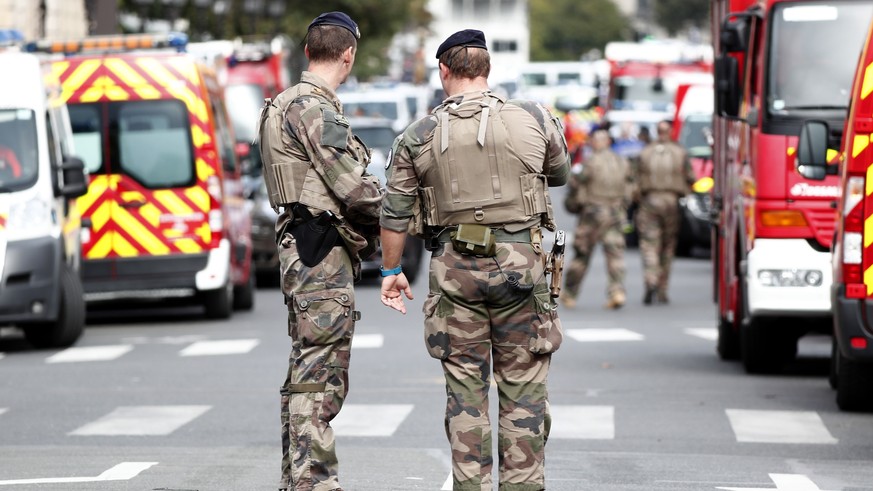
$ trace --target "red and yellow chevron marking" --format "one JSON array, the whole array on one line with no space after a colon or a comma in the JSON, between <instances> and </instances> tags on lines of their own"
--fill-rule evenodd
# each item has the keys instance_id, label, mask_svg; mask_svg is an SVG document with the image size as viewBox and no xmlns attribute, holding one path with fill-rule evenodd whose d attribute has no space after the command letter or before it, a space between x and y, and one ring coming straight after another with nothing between
<instances>
[{"instance_id":1,"label":"red and yellow chevron marking","mask_svg":"<svg viewBox=\"0 0 873 491\"><path fill-rule=\"evenodd\" d=\"M62 98L69 103L90 103L114 101L168 99L181 100L186 106L190 116L192 140L196 150L196 183L190 188L147 190L126 175L93 175L87 195L78 199L78 206L82 216L91 218L90 240L82 246L83 256L87 259L192 253L200 252L210 246L212 233L208 225L208 215L212 202L206 188L206 180L216 173L218 162L215 152L203 152L203 146L212 143L211 133L210 110L201 94L202 84L195 62L184 55L157 56L153 55L112 55L74 58L55 62L53 70L62 83ZM142 206L126 207L122 203L143 202Z\"/></svg>"},{"instance_id":2,"label":"red and yellow chevron marking","mask_svg":"<svg viewBox=\"0 0 873 491\"><path fill-rule=\"evenodd\" d=\"M873 132L873 64L873 51L869 45L873 40L873 26L868 33L867 42L861 55L863 70L859 68L854 85L855 97L846 127L846 142L851 146L851 155L846 157L852 160L850 167L857 170L866 169L864 208L865 220L864 226L863 279L868 297L873 296L873 144Z\"/></svg>"},{"instance_id":3,"label":"red and yellow chevron marking","mask_svg":"<svg viewBox=\"0 0 873 491\"><path fill-rule=\"evenodd\" d=\"M180 189L171 189L154 191L143 188L128 177L115 174L95 176L90 183L88 193L76 202L83 214L91 218L90 240L81 246L85 259L97 259L117 257L157 256L179 253L195 253L203 251L210 245L212 234L207 224L210 205L210 199L203 185ZM137 208L125 208L121 202L146 201L144 205Z\"/></svg>"},{"instance_id":4,"label":"red and yellow chevron marking","mask_svg":"<svg viewBox=\"0 0 873 491\"><path fill-rule=\"evenodd\" d=\"M0 213L0 233L4 232L6 228L7 216L8 215L4 213Z\"/></svg>"}]
</instances>

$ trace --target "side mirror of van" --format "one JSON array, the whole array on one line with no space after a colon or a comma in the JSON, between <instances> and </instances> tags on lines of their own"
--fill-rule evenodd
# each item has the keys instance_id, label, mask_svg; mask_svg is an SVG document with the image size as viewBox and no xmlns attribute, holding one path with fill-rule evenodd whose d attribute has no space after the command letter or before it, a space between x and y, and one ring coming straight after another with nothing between
<instances>
[{"instance_id":1,"label":"side mirror of van","mask_svg":"<svg viewBox=\"0 0 873 491\"><path fill-rule=\"evenodd\" d=\"M59 194L68 198L77 198L87 193L88 183L84 163L80 158L74 157L68 157L60 167L64 184L59 188Z\"/></svg>"},{"instance_id":2,"label":"side mirror of van","mask_svg":"<svg viewBox=\"0 0 873 491\"><path fill-rule=\"evenodd\" d=\"M797 152L796 168L803 177L814 180L822 180L826 177L828 169L827 153L828 147L828 136L829 130L828 125L825 121L812 120L804 122L800 134Z\"/></svg>"}]
</instances>

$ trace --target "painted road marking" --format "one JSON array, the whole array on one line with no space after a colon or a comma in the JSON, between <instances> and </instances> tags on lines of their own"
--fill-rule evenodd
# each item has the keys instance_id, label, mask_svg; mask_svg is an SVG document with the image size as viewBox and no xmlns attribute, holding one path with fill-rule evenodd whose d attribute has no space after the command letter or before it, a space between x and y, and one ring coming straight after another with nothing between
<instances>
[{"instance_id":1,"label":"painted road marking","mask_svg":"<svg viewBox=\"0 0 873 491\"><path fill-rule=\"evenodd\" d=\"M199 341L192 344L179 352L180 356L208 356L219 355L242 354L248 353L259 344L259 340L255 339L238 339L236 340L225 340Z\"/></svg>"},{"instance_id":2,"label":"painted road marking","mask_svg":"<svg viewBox=\"0 0 873 491\"><path fill-rule=\"evenodd\" d=\"M725 409L738 442L771 443L804 444L836 444L838 440L831 435L816 412L808 411L774 411Z\"/></svg>"},{"instance_id":3,"label":"painted road marking","mask_svg":"<svg viewBox=\"0 0 873 491\"><path fill-rule=\"evenodd\" d=\"M716 489L728 491L771 491L775 490L794 491L829 491L827 490L822 490L812 481L806 475L778 474L769 474L769 476L776 486L776 488L750 488L728 487L717 487Z\"/></svg>"},{"instance_id":4,"label":"painted road marking","mask_svg":"<svg viewBox=\"0 0 873 491\"><path fill-rule=\"evenodd\" d=\"M0 408L0 415L1 415L7 412L8 410L8 408Z\"/></svg>"},{"instance_id":5,"label":"painted road marking","mask_svg":"<svg viewBox=\"0 0 873 491\"><path fill-rule=\"evenodd\" d=\"M59 352L47 358L45 362L50 363L83 362L94 361L105 361L117 359L128 352L132 349L132 345L125 344L123 345L91 346L92 347L73 347Z\"/></svg>"},{"instance_id":6,"label":"painted road marking","mask_svg":"<svg viewBox=\"0 0 873 491\"><path fill-rule=\"evenodd\" d=\"M564 439L615 439L614 406L559 405L550 405L552 424L549 438Z\"/></svg>"},{"instance_id":7,"label":"painted road marking","mask_svg":"<svg viewBox=\"0 0 873 491\"><path fill-rule=\"evenodd\" d=\"M715 328L690 328L683 330L686 334L706 340L711 341L717 341L718 337L718 330Z\"/></svg>"},{"instance_id":8,"label":"painted road marking","mask_svg":"<svg viewBox=\"0 0 873 491\"><path fill-rule=\"evenodd\" d=\"M645 339L644 335L622 328L587 328L585 329L568 329L567 334L576 341L583 342L605 342L628 341L640 341Z\"/></svg>"},{"instance_id":9,"label":"painted road marking","mask_svg":"<svg viewBox=\"0 0 873 491\"><path fill-rule=\"evenodd\" d=\"M0 353L0 359L3 359L5 357L5 353L1 352Z\"/></svg>"},{"instance_id":10,"label":"painted road marking","mask_svg":"<svg viewBox=\"0 0 873 491\"><path fill-rule=\"evenodd\" d=\"M355 334L352 339L352 349L362 349L381 348L384 343L384 336L381 334Z\"/></svg>"},{"instance_id":11,"label":"painted road marking","mask_svg":"<svg viewBox=\"0 0 873 491\"><path fill-rule=\"evenodd\" d=\"M28 479L10 480L0 481L0 485L51 484L92 482L107 481L129 480L151 467L158 464L157 462L124 462L105 471L99 475L94 477L45 478Z\"/></svg>"},{"instance_id":12,"label":"painted road marking","mask_svg":"<svg viewBox=\"0 0 873 491\"><path fill-rule=\"evenodd\" d=\"M453 487L452 473L450 471L450 473L440 490L441 491L452 491Z\"/></svg>"},{"instance_id":13,"label":"painted road marking","mask_svg":"<svg viewBox=\"0 0 873 491\"><path fill-rule=\"evenodd\" d=\"M97 420L81 427L68 434L80 436L156 435L168 435L180 427L205 413L212 406L123 406Z\"/></svg>"},{"instance_id":14,"label":"painted road marking","mask_svg":"<svg viewBox=\"0 0 873 491\"><path fill-rule=\"evenodd\" d=\"M336 435L341 437L378 436L392 436L396 430L414 408L412 404L392 405L346 404L335 419L331 423Z\"/></svg>"}]
</instances>

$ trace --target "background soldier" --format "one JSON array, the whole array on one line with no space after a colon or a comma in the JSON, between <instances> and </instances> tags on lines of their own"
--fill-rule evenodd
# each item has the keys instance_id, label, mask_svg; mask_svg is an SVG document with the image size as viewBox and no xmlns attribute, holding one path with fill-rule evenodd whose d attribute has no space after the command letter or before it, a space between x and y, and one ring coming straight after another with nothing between
<instances>
[{"instance_id":1,"label":"background soldier","mask_svg":"<svg viewBox=\"0 0 873 491\"><path fill-rule=\"evenodd\" d=\"M320 15L309 25L305 53L309 60L308 71L302 72L301 83L286 90L274 102L274 107L282 108L280 129L281 146L273 149L264 139L262 126L261 153L270 152L271 168L281 164L289 170L284 182L275 183L282 193L292 195L277 222L282 286L289 312L289 330L292 346L287 377L281 391L282 446L283 450L281 489L325 491L339 490L335 441L330 422L339 412L346 397L351 343L356 317L353 286L361 257L371 253L376 240L375 226L380 215L381 193L378 179L366 173L370 153L352 135L335 91L347 78L353 67L359 33L357 25L345 13L331 12ZM265 179L275 178L265 170Z\"/></svg>"},{"instance_id":2,"label":"background soldier","mask_svg":"<svg viewBox=\"0 0 873 491\"><path fill-rule=\"evenodd\" d=\"M544 272L546 257L541 248L541 227L554 228L547 186L564 185L569 171L569 156L560 124L546 109L536 103L502 99L489 91L487 81L491 63L483 32L465 29L450 36L438 49L440 78L448 98L430 115L412 124L395 143L387 171L388 183L381 221L383 254L382 303L405 313L403 294L412 299L409 284L399 265L408 225L420 209L432 255L430 266L430 291L424 305L426 346L430 355L442 361L446 383L447 399L445 426L453 454L453 490L473 491L492 490L491 429L488 398L492 360L499 396L500 489L544 490L544 449L549 427L546 382L551 355L563 338Z\"/></svg>"},{"instance_id":3,"label":"background soldier","mask_svg":"<svg viewBox=\"0 0 873 491\"><path fill-rule=\"evenodd\" d=\"M575 255L567 270L564 289L559 300L566 308L574 308L581 283L585 276L591 255L596 244L602 241L608 275L607 308L616 309L624 305L626 298L624 283L625 273L624 255L625 241L623 230L632 189L632 176L629 163L610 149L610 137L606 130L597 130L591 137L592 154L583 165L575 166L570 181L569 199L573 202L570 207L576 210L578 221L573 244Z\"/></svg>"},{"instance_id":4,"label":"background soldier","mask_svg":"<svg viewBox=\"0 0 873 491\"><path fill-rule=\"evenodd\" d=\"M662 303L669 303L667 292L671 266L675 251L680 223L680 212L678 206L678 198L688 193L695 180L695 176L685 151L682 147L670 139L671 123L663 120L657 126L657 139L645 147L641 153L637 179L641 195L640 203L636 215L636 221L644 270L645 293L643 303L649 305L656 301Z\"/></svg>"}]
</instances>

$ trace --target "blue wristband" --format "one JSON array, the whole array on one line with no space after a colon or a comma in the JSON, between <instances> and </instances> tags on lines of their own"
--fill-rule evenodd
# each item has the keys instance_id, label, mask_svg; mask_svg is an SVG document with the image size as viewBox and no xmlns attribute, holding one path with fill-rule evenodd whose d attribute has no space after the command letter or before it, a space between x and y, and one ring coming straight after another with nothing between
<instances>
[{"instance_id":1,"label":"blue wristband","mask_svg":"<svg viewBox=\"0 0 873 491\"><path fill-rule=\"evenodd\" d=\"M401 273L402 269L401 265L398 265L397 267L390 269L387 270L380 266L380 273L382 277L392 276L393 275L397 275Z\"/></svg>"}]
</instances>

